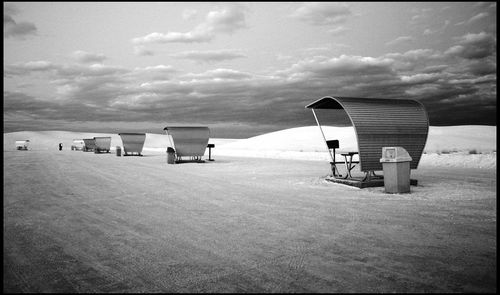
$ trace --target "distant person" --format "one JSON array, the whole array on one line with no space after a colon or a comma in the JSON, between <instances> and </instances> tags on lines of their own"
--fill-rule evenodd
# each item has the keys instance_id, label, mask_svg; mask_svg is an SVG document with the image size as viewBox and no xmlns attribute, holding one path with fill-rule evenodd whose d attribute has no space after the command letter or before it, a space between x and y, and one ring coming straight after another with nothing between
<instances>
[{"instance_id":1,"label":"distant person","mask_svg":"<svg viewBox=\"0 0 500 295\"><path fill-rule=\"evenodd\" d=\"M62 145L63 147L62 143L59 143L59 151L63 150L62 149Z\"/></svg>"}]
</instances>

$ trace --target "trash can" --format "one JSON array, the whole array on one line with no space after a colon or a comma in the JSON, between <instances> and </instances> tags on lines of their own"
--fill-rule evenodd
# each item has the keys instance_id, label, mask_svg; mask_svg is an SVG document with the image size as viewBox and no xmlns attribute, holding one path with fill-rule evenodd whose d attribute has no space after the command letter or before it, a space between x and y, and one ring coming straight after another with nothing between
<instances>
[{"instance_id":1,"label":"trash can","mask_svg":"<svg viewBox=\"0 0 500 295\"><path fill-rule=\"evenodd\" d=\"M116 146L116 156L119 156L117 157L121 156L121 147L120 146Z\"/></svg>"},{"instance_id":2,"label":"trash can","mask_svg":"<svg viewBox=\"0 0 500 295\"><path fill-rule=\"evenodd\" d=\"M382 147L382 157L380 161L383 167L384 181L385 193L410 193L410 163L412 159L406 150L402 147Z\"/></svg>"},{"instance_id":3,"label":"trash can","mask_svg":"<svg viewBox=\"0 0 500 295\"><path fill-rule=\"evenodd\" d=\"M168 147L167 150L167 163L170 164L175 164L175 151L172 147Z\"/></svg>"}]
</instances>

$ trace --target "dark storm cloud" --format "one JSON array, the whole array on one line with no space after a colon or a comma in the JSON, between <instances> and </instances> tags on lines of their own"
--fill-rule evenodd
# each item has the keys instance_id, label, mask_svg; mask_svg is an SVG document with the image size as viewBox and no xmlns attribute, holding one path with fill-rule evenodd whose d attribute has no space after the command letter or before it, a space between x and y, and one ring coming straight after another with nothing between
<instances>
[{"instance_id":1,"label":"dark storm cloud","mask_svg":"<svg viewBox=\"0 0 500 295\"><path fill-rule=\"evenodd\" d=\"M36 35L37 31L36 27L33 23L29 22L20 21L16 21L13 16L19 12L15 6L11 4L4 4L4 38L9 38L11 37L19 39L23 39L27 36L32 35Z\"/></svg>"},{"instance_id":2,"label":"dark storm cloud","mask_svg":"<svg viewBox=\"0 0 500 295\"><path fill-rule=\"evenodd\" d=\"M131 69L111 66L78 64L64 65L41 61L4 66L6 75L17 77L45 72L57 90L56 98L35 99L28 95L13 91L5 93L4 114L28 113L41 119L59 118L71 121L112 121L201 122L205 124L257 124L287 128L314 124L314 119L304 106L313 101L327 95L401 99L406 98L417 99L425 105L432 125L496 124L496 38L489 33L466 34L456 40L456 44L446 50L417 49L401 53L391 53L376 57L344 55L330 57L316 56L298 61L281 70L270 72L264 75L219 68L199 73L186 73L171 66L160 66Z\"/></svg>"},{"instance_id":3,"label":"dark storm cloud","mask_svg":"<svg viewBox=\"0 0 500 295\"><path fill-rule=\"evenodd\" d=\"M459 41L459 45L454 46L449 49L446 53L452 55L456 55L463 58L468 59L479 59L487 57L493 55L494 52L496 52L496 37L491 34L483 32L477 34L468 34L464 36L457 38Z\"/></svg>"},{"instance_id":4,"label":"dark storm cloud","mask_svg":"<svg viewBox=\"0 0 500 295\"><path fill-rule=\"evenodd\" d=\"M33 111L34 114L38 114L41 110L52 109L57 109L57 104L50 102L39 101L32 97L23 93L17 93L13 92L5 91L3 96L4 100L4 106L3 104L4 113L6 113L18 111L22 111L29 112Z\"/></svg>"}]
</instances>

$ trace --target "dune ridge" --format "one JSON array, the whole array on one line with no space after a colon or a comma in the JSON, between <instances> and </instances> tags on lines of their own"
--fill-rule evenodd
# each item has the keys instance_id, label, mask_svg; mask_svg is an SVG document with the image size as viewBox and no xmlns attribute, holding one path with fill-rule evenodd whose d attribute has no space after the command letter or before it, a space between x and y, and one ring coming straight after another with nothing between
<instances>
[{"instance_id":1,"label":"dune ridge","mask_svg":"<svg viewBox=\"0 0 500 295\"><path fill-rule=\"evenodd\" d=\"M421 162L424 165L484 168L496 168L496 126L464 125L466 126L451 126L441 127L431 126ZM329 155L321 132L317 126L305 126L286 129L243 139L210 138L209 143L215 144L212 155L243 157L251 157L304 160L329 161ZM114 153L116 146L124 147L119 134L60 131L22 131L20 132L4 133L4 151L14 150L16 140L30 139L30 149L41 150L58 150L58 143L63 143L63 149L70 149L73 139L91 138L101 136L111 136L111 149ZM326 139L339 139L340 147L336 152L357 151L357 140L354 127L342 127L322 126ZM170 144L167 134L158 134L146 133L143 153L165 153Z\"/></svg>"}]
</instances>

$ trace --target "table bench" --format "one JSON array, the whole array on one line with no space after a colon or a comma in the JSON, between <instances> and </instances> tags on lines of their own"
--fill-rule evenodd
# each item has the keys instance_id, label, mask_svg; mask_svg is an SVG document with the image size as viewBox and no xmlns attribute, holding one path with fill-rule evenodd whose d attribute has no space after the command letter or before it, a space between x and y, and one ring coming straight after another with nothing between
<instances>
[{"instance_id":1,"label":"table bench","mask_svg":"<svg viewBox=\"0 0 500 295\"><path fill-rule=\"evenodd\" d=\"M352 159L354 155L358 155L358 152L345 152L347 153L342 153L340 154L344 157L344 161L346 168L346 174L344 178L344 179L351 178L352 178L351 171L351 170L355 168L356 165L352 165L354 164L358 164L360 162L358 161L353 161Z\"/></svg>"},{"instance_id":2,"label":"table bench","mask_svg":"<svg viewBox=\"0 0 500 295\"><path fill-rule=\"evenodd\" d=\"M342 177L342 176L339 172L336 166L338 164L345 164L346 170L346 175L342 178L346 179L348 178L352 178L351 174L351 170L357 165L352 165L357 163L358 165L359 161L354 161L352 160L353 156L358 154L358 152L348 152L342 153L340 154L344 157L344 161L336 161L335 158L336 152L335 154L335 149L340 147L339 146L339 140L329 140L327 141L326 141L328 149L333 151L332 152L332 162L330 162L332 170L332 172L334 177Z\"/></svg>"}]
</instances>

